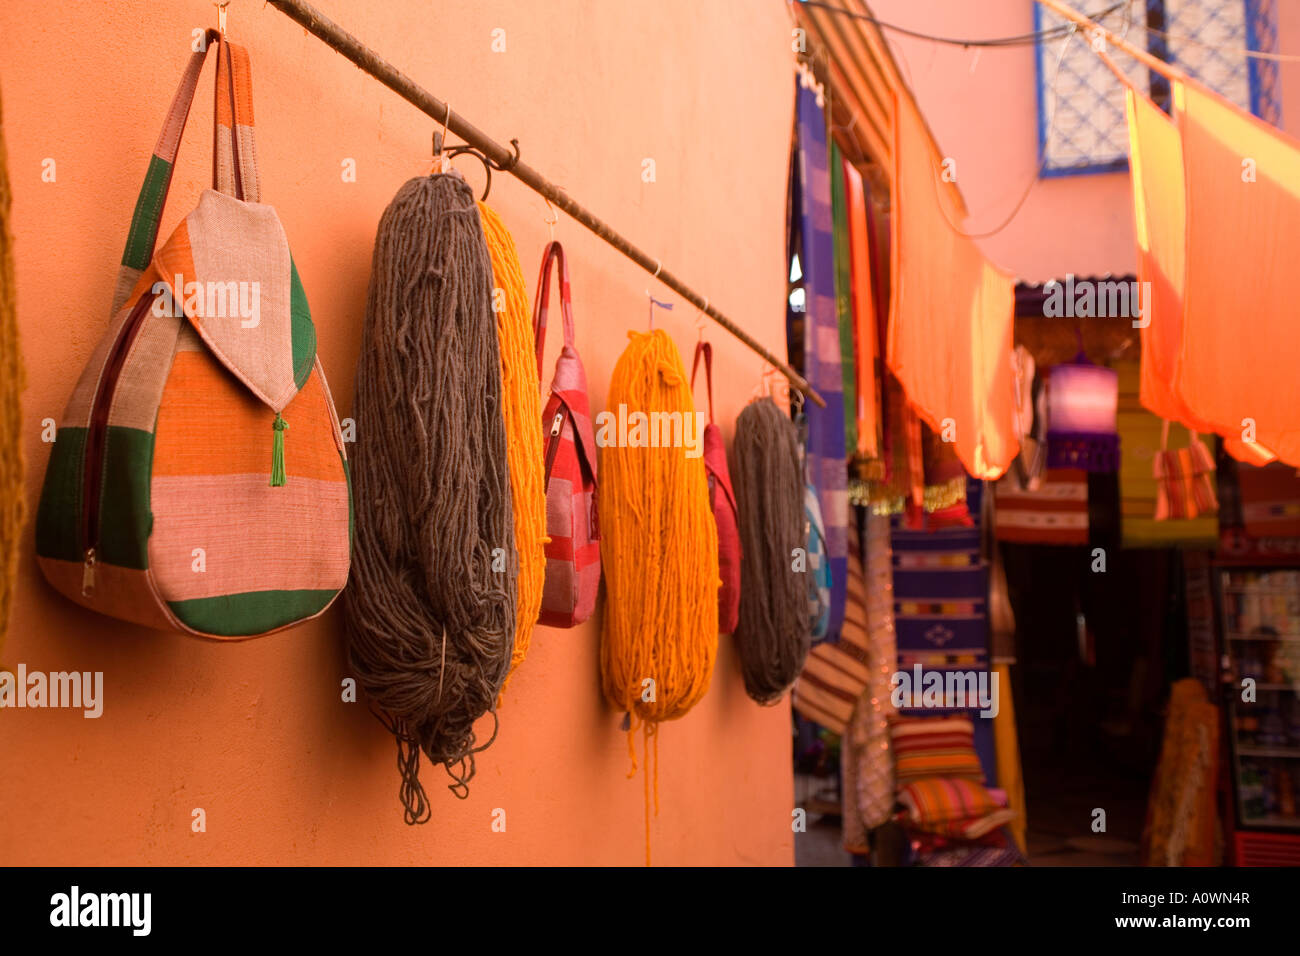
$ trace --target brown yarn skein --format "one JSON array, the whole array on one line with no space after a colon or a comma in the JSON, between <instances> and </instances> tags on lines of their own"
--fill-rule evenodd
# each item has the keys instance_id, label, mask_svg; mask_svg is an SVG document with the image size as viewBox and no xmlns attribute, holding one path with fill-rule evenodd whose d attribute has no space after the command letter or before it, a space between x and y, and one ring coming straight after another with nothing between
<instances>
[{"instance_id":1,"label":"brown yarn skein","mask_svg":"<svg viewBox=\"0 0 1300 956\"><path fill-rule=\"evenodd\" d=\"M729 468L735 492L742 549L741 590L738 621L734 637L747 693L760 704L773 704L791 687L802 668L812 643L805 572L794 571L794 549L807 549L803 503L803 486L797 429L790 419L768 396L749 403L737 418Z\"/></svg>"},{"instance_id":2,"label":"brown yarn skein","mask_svg":"<svg viewBox=\"0 0 1300 956\"><path fill-rule=\"evenodd\" d=\"M356 446L351 458L356 532L345 604L350 665L396 739L406 823L424 823L431 814L418 774L420 750L449 771L453 793L463 798L474 772L474 755L493 741L479 745L472 726L484 713L492 712L509 667L514 642L517 564L502 401L499 340L492 310L493 274L474 194L458 173L415 178L403 185L382 216L377 233L356 384Z\"/></svg>"}]
</instances>

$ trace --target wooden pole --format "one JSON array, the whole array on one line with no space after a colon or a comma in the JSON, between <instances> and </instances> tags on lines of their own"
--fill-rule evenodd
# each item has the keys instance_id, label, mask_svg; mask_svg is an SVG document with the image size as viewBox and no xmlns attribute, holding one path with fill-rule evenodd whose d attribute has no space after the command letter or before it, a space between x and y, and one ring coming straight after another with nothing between
<instances>
[{"instance_id":1,"label":"wooden pole","mask_svg":"<svg viewBox=\"0 0 1300 956\"><path fill-rule=\"evenodd\" d=\"M747 332L665 268L659 260L638 248L519 158L516 151L501 145L412 80L304 0L267 0L271 5L298 23L337 52L485 155L501 169L515 177L622 253L684 299L697 307L786 377L790 384L819 406L826 407L824 400L803 377L769 351Z\"/></svg>"},{"instance_id":2,"label":"wooden pole","mask_svg":"<svg viewBox=\"0 0 1300 956\"><path fill-rule=\"evenodd\" d=\"M1088 30L1100 32L1107 42L1133 57L1151 70L1160 74L1173 81L1188 82L1189 78L1181 71L1091 19L1059 0L1036 0L1044 7Z\"/></svg>"}]
</instances>

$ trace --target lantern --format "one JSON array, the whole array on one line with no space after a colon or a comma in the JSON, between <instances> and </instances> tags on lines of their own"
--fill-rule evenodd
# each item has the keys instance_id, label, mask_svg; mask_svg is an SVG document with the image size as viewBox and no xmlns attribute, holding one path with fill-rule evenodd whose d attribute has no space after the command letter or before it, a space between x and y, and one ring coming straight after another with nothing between
<instances>
[{"instance_id":1,"label":"lantern","mask_svg":"<svg viewBox=\"0 0 1300 956\"><path fill-rule=\"evenodd\" d=\"M1077 468L1092 472L1114 472L1118 469L1119 441L1117 427L1118 375L1115 370L1091 363L1081 352L1073 362L1060 364L1050 370L1048 393L1048 465L1052 468Z\"/></svg>"}]
</instances>

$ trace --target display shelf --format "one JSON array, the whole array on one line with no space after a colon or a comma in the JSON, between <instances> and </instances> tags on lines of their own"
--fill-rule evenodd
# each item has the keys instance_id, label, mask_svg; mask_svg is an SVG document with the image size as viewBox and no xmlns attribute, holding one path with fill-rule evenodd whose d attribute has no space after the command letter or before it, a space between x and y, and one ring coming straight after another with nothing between
<instances>
[{"instance_id":1,"label":"display shelf","mask_svg":"<svg viewBox=\"0 0 1300 956\"><path fill-rule=\"evenodd\" d=\"M1300 747L1294 748L1265 748L1250 746L1238 746L1238 753L1242 756L1276 759L1300 759Z\"/></svg>"},{"instance_id":2,"label":"display shelf","mask_svg":"<svg viewBox=\"0 0 1300 956\"><path fill-rule=\"evenodd\" d=\"M1223 689L1231 755L1230 767L1238 824L1243 828L1292 832L1300 829L1300 659L1300 573L1295 570L1220 567L1217 577L1220 632L1223 637ZM1243 702L1239 688L1244 678L1255 680L1256 699Z\"/></svg>"}]
</instances>

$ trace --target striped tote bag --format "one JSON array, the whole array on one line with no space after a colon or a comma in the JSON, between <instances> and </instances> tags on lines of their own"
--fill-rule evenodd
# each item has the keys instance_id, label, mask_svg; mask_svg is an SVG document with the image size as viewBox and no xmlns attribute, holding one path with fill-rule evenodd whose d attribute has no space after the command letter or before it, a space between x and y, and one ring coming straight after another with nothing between
<instances>
[{"instance_id":1,"label":"striped tote bag","mask_svg":"<svg viewBox=\"0 0 1300 956\"><path fill-rule=\"evenodd\" d=\"M569 275L563 247L553 240L545 248L534 306L533 322L539 377L543 374L543 358L548 315L552 265L558 262L561 309L564 343L555 366L548 399L542 414L547 524L546 567L539 624L568 629L586 621L594 611L601 579L600 541L597 502L597 448L592 430L585 370L577 351Z\"/></svg>"},{"instance_id":2,"label":"striped tote bag","mask_svg":"<svg viewBox=\"0 0 1300 956\"><path fill-rule=\"evenodd\" d=\"M36 543L40 568L54 588L83 606L131 622L218 640L241 640L289 627L322 613L343 589L349 572L352 518L349 474L341 431L317 353L314 325L282 226L273 208L260 202L247 51L209 30L203 50L193 54L167 115L133 217L107 333L98 344L69 398L49 460L36 521ZM160 248L154 248L178 146L207 50L217 49L214 184Z\"/></svg>"}]
</instances>

